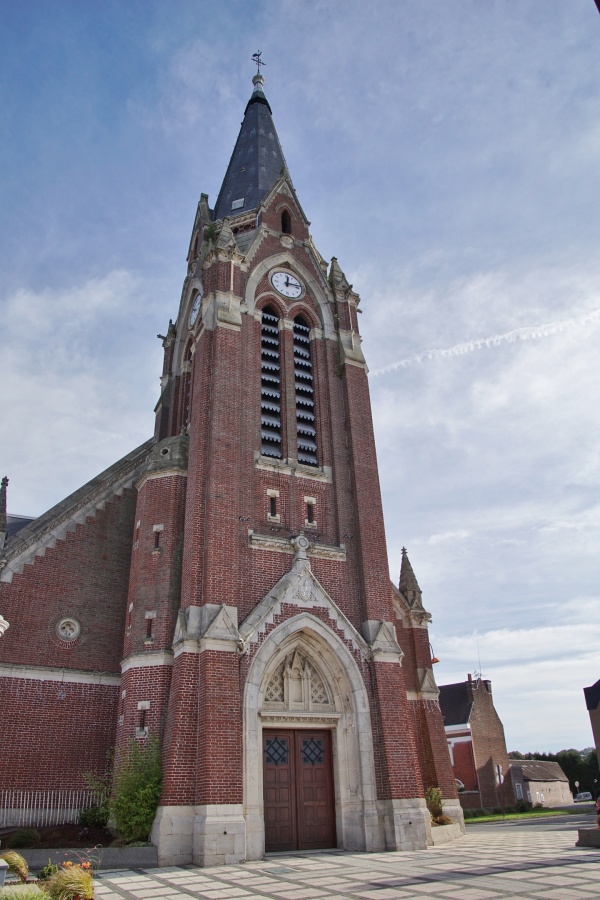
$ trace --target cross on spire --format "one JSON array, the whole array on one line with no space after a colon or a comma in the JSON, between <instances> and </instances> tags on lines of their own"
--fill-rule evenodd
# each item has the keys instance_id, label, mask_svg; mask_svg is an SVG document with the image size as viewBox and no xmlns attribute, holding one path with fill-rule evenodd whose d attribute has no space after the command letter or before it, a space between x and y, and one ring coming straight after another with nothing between
<instances>
[{"instance_id":1,"label":"cross on spire","mask_svg":"<svg viewBox=\"0 0 600 900\"><path fill-rule=\"evenodd\" d=\"M262 51L259 50L252 55L252 60L257 66L257 74L260 75L260 67L267 64L261 60Z\"/></svg>"}]
</instances>

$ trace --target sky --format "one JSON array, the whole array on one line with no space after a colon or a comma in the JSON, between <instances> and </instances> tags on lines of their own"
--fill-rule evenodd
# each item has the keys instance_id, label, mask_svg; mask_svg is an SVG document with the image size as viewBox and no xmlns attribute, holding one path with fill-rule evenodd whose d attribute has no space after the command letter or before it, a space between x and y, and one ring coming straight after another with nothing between
<instances>
[{"instance_id":1,"label":"sky","mask_svg":"<svg viewBox=\"0 0 600 900\"><path fill-rule=\"evenodd\" d=\"M9 512L37 516L152 435L162 358L159 335L177 313L195 210L201 191L215 201L252 87L252 52L263 50L265 88L292 178L322 256L335 256L361 298L363 349L367 356L392 580L397 581L405 545L433 620L430 631L439 685L465 680L468 672L490 679L510 750L548 751L593 745L582 689L600 678L600 405L598 401L600 317L600 17L593 0L343 0L126 0L26 0L4 5L0 38L0 166L0 355L1 359L0 474L9 476Z\"/></svg>"}]
</instances>

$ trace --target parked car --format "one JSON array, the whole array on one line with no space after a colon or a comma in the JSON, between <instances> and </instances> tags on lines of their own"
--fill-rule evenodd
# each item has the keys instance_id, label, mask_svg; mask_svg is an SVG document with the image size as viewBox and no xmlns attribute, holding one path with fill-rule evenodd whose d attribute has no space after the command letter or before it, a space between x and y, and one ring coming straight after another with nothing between
<instances>
[{"instance_id":1,"label":"parked car","mask_svg":"<svg viewBox=\"0 0 600 900\"><path fill-rule=\"evenodd\" d=\"M582 792L577 794L574 798L574 803L583 802L590 802L593 800L591 792Z\"/></svg>"}]
</instances>

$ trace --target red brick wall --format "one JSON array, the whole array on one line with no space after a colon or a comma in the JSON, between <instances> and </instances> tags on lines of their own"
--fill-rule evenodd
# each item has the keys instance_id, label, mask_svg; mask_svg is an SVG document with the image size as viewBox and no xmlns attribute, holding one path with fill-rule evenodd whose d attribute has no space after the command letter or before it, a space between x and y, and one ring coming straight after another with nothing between
<instances>
[{"instance_id":1,"label":"red brick wall","mask_svg":"<svg viewBox=\"0 0 600 900\"><path fill-rule=\"evenodd\" d=\"M454 763L453 767L455 777L462 781L466 791L478 791L478 786L477 775L474 761L472 745L470 741L453 743L452 752Z\"/></svg>"},{"instance_id":2,"label":"red brick wall","mask_svg":"<svg viewBox=\"0 0 600 900\"><path fill-rule=\"evenodd\" d=\"M0 643L0 662L24 665L62 667L91 671L119 673L122 652L122 640L130 565L133 520L135 507L135 491L127 489L121 497L117 497L60 540L42 556L34 557L32 565L26 564L22 573L14 576L11 583L0 583L0 609L11 625ZM81 623L81 633L77 641L63 642L56 633L56 626L61 617L74 615Z\"/></svg>"},{"instance_id":3,"label":"red brick wall","mask_svg":"<svg viewBox=\"0 0 600 900\"><path fill-rule=\"evenodd\" d=\"M506 747L503 725L494 707L490 682L479 679L471 683L472 687L474 703L470 719L474 758L477 771L482 804L486 808L513 802L511 782L508 776L509 762ZM496 774L496 765L501 765L505 781L503 785L498 784Z\"/></svg>"},{"instance_id":4,"label":"red brick wall","mask_svg":"<svg viewBox=\"0 0 600 900\"><path fill-rule=\"evenodd\" d=\"M10 625L0 644L0 662L8 664L98 673L98 683L102 673L119 674L136 491L129 489L102 508L35 560L10 582L0 584L0 606ZM114 746L117 720L118 686L27 679L25 669L23 678L0 678L0 706L11 713L2 718L2 787L29 789L86 788L85 772L105 773L108 749ZM65 643L56 633L56 623L65 616L74 616L82 627L77 640Z\"/></svg>"},{"instance_id":5,"label":"red brick wall","mask_svg":"<svg viewBox=\"0 0 600 900\"><path fill-rule=\"evenodd\" d=\"M114 747L117 712L118 686L81 684L20 678L1 678L0 683L0 708L2 712L1 789L50 790L83 789L89 787L85 780L85 773L103 774L107 771L108 751Z\"/></svg>"}]
</instances>

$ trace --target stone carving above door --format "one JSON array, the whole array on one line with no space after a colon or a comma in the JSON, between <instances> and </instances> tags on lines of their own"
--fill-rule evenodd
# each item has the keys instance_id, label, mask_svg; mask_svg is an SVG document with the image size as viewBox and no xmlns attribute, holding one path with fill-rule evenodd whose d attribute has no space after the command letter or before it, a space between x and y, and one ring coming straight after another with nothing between
<instances>
[{"instance_id":1,"label":"stone carving above door","mask_svg":"<svg viewBox=\"0 0 600 900\"><path fill-rule=\"evenodd\" d=\"M330 711L334 709L330 692L324 679L314 665L298 650L294 650L278 667L269 679L264 695L264 709L269 710L286 710L292 712Z\"/></svg>"}]
</instances>

